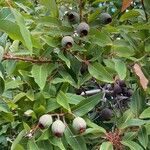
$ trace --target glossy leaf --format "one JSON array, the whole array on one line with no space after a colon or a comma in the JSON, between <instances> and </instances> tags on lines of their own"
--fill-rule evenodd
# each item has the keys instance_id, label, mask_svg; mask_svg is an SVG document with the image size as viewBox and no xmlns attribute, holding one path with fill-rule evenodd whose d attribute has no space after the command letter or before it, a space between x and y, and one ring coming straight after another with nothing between
<instances>
[{"instance_id":1,"label":"glossy leaf","mask_svg":"<svg viewBox=\"0 0 150 150\"><path fill-rule=\"evenodd\" d=\"M101 145L99 150L113 150L113 146L111 142L103 142Z\"/></svg>"},{"instance_id":2,"label":"glossy leaf","mask_svg":"<svg viewBox=\"0 0 150 150\"><path fill-rule=\"evenodd\" d=\"M102 96L101 92L100 94L95 95L88 98L87 98L77 105L73 110L73 114L75 114L77 116L83 116L84 115L94 108L96 105L97 104L101 101Z\"/></svg>"},{"instance_id":3,"label":"glossy leaf","mask_svg":"<svg viewBox=\"0 0 150 150\"><path fill-rule=\"evenodd\" d=\"M41 91L44 87L47 79L48 74L47 69L47 65L34 65L32 68L32 69L31 73L34 78L35 82L38 84L41 89Z\"/></svg>"},{"instance_id":4,"label":"glossy leaf","mask_svg":"<svg viewBox=\"0 0 150 150\"><path fill-rule=\"evenodd\" d=\"M150 118L150 107L146 109L140 114L139 118L143 119L146 118Z\"/></svg>"},{"instance_id":5,"label":"glossy leaf","mask_svg":"<svg viewBox=\"0 0 150 150\"><path fill-rule=\"evenodd\" d=\"M148 141L149 141L146 128L144 127L140 128L140 129L138 133L138 139L142 146L146 149L148 145Z\"/></svg>"},{"instance_id":6,"label":"glossy leaf","mask_svg":"<svg viewBox=\"0 0 150 150\"><path fill-rule=\"evenodd\" d=\"M32 51L33 47L30 33L26 26L25 25L25 21L22 15L15 9L11 8L11 10L13 13L15 17L16 21L18 25L22 36L28 49Z\"/></svg>"},{"instance_id":7,"label":"glossy leaf","mask_svg":"<svg viewBox=\"0 0 150 150\"><path fill-rule=\"evenodd\" d=\"M65 137L68 143L72 148L74 150L78 150L76 149L81 150L86 150L85 147L85 143L80 144L80 141L76 138L78 137L75 137L71 130L70 130L68 126L67 125L65 132Z\"/></svg>"},{"instance_id":8,"label":"glossy leaf","mask_svg":"<svg viewBox=\"0 0 150 150\"><path fill-rule=\"evenodd\" d=\"M40 150L34 140L32 140L32 139L28 141L27 146L28 150Z\"/></svg>"},{"instance_id":9,"label":"glossy leaf","mask_svg":"<svg viewBox=\"0 0 150 150\"><path fill-rule=\"evenodd\" d=\"M57 96L57 103L59 104L64 108L70 112L71 110L69 105L69 101L66 95L65 94L65 93L61 92L63 91L60 91Z\"/></svg>"},{"instance_id":10,"label":"glossy leaf","mask_svg":"<svg viewBox=\"0 0 150 150\"><path fill-rule=\"evenodd\" d=\"M145 96L143 92L139 89L137 89L133 94L131 101L131 111L137 116L139 116L142 111L144 110L145 106Z\"/></svg>"},{"instance_id":11,"label":"glossy leaf","mask_svg":"<svg viewBox=\"0 0 150 150\"><path fill-rule=\"evenodd\" d=\"M135 142L131 141L121 141L122 144L130 148L130 150L143 150L143 149L140 145Z\"/></svg>"},{"instance_id":12,"label":"glossy leaf","mask_svg":"<svg viewBox=\"0 0 150 150\"><path fill-rule=\"evenodd\" d=\"M127 68L124 62L120 60L114 59L115 65L115 70L116 70L118 74L120 79L123 80L125 79L127 71Z\"/></svg>"},{"instance_id":13,"label":"glossy leaf","mask_svg":"<svg viewBox=\"0 0 150 150\"><path fill-rule=\"evenodd\" d=\"M11 150L16 150L17 143L18 145L19 143L23 137L24 137L26 133L25 130L23 130L18 134L17 138L13 141L11 148Z\"/></svg>"},{"instance_id":14,"label":"glossy leaf","mask_svg":"<svg viewBox=\"0 0 150 150\"><path fill-rule=\"evenodd\" d=\"M98 63L93 63L95 64L90 64L88 67L89 72L92 76L101 81L108 82L108 83L112 83L113 81L112 75L109 73L105 67Z\"/></svg>"}]
</instances>

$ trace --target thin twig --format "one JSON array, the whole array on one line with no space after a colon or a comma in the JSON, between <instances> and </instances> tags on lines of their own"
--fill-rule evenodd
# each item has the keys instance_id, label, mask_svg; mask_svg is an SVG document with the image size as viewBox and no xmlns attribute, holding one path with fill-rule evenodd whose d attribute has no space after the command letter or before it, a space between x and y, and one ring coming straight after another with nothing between
<instances>
[{"instance_id":1,"label":"thin twig","mask_svg":"<svg viewBox=\"0 0 150 150\"><path fill-rule=\"evenodd\" d=\"M82 8L83 10L82 5L83 7L82 0L79 0L79 10L80 18L80 22L84 21L83 20L83 13Z\"/></svg>"},{"instance_id":2,"label":"thin twig","mask_svg":"<svg viewBox=\"0 0 150 150\"><path fill-rule=\"evenodd\" d=\"M3 60L11 60L22 61L34 63L40 63L38 64L47 63L51 63L56 62L60 63L62 61L55 60L57 61L53 61L48 59L44 57L40 57L36 58L28 56L15 56L9 53L7 53L3 55Z\"/></svg>"}]
</instances>

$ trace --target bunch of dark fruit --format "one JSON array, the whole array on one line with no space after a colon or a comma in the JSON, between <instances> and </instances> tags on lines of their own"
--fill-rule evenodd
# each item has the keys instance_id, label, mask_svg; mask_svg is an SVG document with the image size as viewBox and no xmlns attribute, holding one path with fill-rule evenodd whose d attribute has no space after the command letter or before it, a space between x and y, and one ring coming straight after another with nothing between
<instances>
[{"instance_id":1,"label":"bunch of dark fruit","mask_svg":"<svg viewBox=\"0 0 150 150\"><path fill-rule=\"evenodd\" d=\"M101 102L91 111L89 115L93 117L90 118L95 121L94 122L98 123L100 121L108 121L112 118L114 114L113 115L113 110L117 110L116 109L121 112L123 112L127 107L128 109L128 104L132 95L132 89L128 87L127 86L125 82L126 81L120 80L116 80L116 82L112 84L104 84L100 86L102 90L104 95L103 98L102 102Z\"/></svg>"},{"instance_id":2,"label":"bunch of dark fruit","mask_svg":"<svg viewBox=\"0 0 150 150\"><path fill-rule=\"evenodd\" d=\"M132 89L128 87L127 86L125 82L126 81L121 80L117 79L119 80L116 80L116 82L112 84L107 84L103 85L103 87L102 88L105 94L105 99L107 100L111 100L111 103L116 107L121 108L119 107L123 108L128 106L128 101L129 103L130 98L132 95Z\"/></svg>"}]
</instances>

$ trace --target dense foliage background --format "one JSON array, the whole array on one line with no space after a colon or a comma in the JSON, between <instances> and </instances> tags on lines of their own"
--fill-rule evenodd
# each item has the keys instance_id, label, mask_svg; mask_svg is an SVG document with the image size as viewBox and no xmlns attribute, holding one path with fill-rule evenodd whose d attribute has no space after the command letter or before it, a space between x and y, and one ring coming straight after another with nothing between
<instances>
[{"instance_id":1,"label":"dense foliage background","mask_svg":"<svg viewBox=\"0 0 150 150\"><path fill-rule=\"evenodd\" d=\"M129 150L150 150L150 109L149 105L150 95L150 91L148 82L150 78L150 54L150 18L150 0L50 0L0 0L0 95L0 149L4 150L94 150L100 149L101 150ZM45 114L52 114L54 120L58 117L66 124L66 128L62 137L58 138L54 136L50 128L40 129L38 125L39 117ZM79 116L85 119L87 125L86 132L79 134L72 128L72 122L75 116ZM86 22L90 27L89 31L85 37L78 34L78 26L81 22ZM68 35L73 37L74 43L65 46L61 41L63 37ZM110 14L112 18L107 19L101 17L102 12ZM68 17L68 12L76 12L76 17L74 21L72 16ZM90 95L87 91L91 91Z\"/></svg>"}]
</instances>

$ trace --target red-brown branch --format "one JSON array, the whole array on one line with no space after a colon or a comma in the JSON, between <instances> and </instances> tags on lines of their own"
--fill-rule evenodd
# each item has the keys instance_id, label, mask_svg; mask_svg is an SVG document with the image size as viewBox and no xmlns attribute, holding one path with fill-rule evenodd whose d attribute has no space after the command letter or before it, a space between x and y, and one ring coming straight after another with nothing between
<instances>
[{"instance_id":1,"label":"red-brown branch","mask_svg":"<svg viewBox=\"0 0 150 150\"><path fill-rule=\"evenodd\" d=\"M15 56L11 54L7 53L3 55L3 60L11 60L22 61L34 63L40 63L38 64L45 63L59 62L57 63L62 62L60 61L56 60L58 61L53 61L48 59L45 57L39 57L35 58L30 56Z\"/></svg>"}]
</instances>

